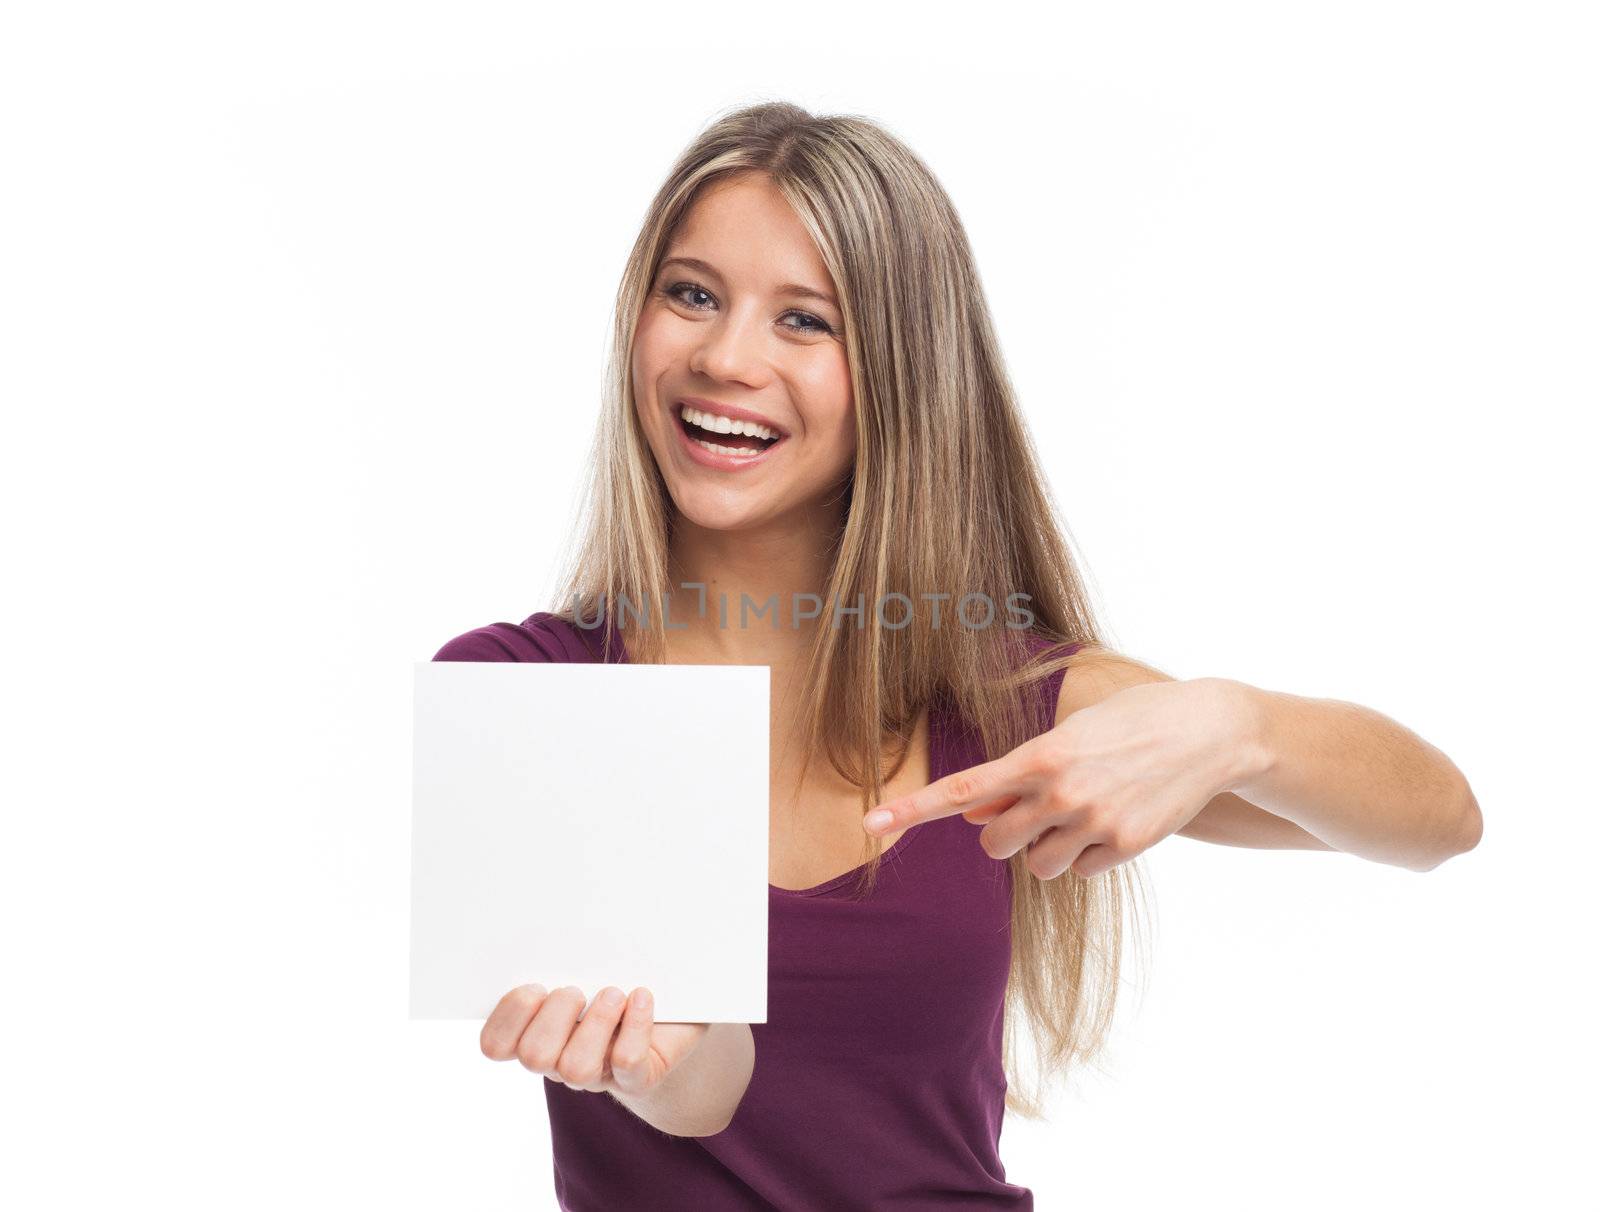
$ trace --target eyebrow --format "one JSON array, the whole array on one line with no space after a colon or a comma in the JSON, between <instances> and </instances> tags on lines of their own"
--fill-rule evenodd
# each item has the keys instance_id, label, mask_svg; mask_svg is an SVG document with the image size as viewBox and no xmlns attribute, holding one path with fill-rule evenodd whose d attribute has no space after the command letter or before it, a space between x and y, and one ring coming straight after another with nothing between
<instances>
[{"instance_id":1,"label":"eyebrow","mask_svg":"<svg viewBox=\"0 0 1600 1212\"><path fill-rule=\"evenodd\" d=\"M799 297L820 300L838 309L837 301L829 294L801 284L788 283L777 287L779 293ZM721 274L710 264L696 258L676 256L665 259L661 264L663 270L667 265L678 264L716 278L721 279Z\"/></svg>"}]
</instances>

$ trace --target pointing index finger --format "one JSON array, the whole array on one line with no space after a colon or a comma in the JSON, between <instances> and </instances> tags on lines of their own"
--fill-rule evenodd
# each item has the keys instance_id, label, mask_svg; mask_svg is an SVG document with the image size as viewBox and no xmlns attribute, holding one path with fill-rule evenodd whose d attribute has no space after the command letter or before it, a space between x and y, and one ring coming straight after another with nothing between
<instances>
[{"instance_id":1,"label":"pointing index finger","mask_svg":"<svg viewBox=\"0 0 1600 1212\"><path fill-rule=\"evenodd\" d=\"M864 828L869 834L878 835L926 821L958 814L1006 800L1014 801L1025 793L1008 758L1002 758L947 775L909 795L883 802L863 817Z\"/></svg>"}]
</instances>

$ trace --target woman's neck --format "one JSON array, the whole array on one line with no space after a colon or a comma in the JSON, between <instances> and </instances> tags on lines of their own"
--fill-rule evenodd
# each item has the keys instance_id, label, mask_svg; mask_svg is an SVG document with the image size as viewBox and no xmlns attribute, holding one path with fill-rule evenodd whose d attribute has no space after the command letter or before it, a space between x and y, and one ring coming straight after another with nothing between
<instances>
[{"instance_id":1,"label":"woman's neck","mask_svg":"<svg viewBox=\"0 0 1600 1212\"><path fill-rule=\"evenodd\" d=\"M759 529L728 531L705 529L678 518L669 552L671 627L665 634L669 662L677 663L707 662L769 665L777 669L790 669L809 645L818 626L830 625L831 609L825 598L833 525L812 515L801 519L775 522Z\"/></svg>"}]
</instances>

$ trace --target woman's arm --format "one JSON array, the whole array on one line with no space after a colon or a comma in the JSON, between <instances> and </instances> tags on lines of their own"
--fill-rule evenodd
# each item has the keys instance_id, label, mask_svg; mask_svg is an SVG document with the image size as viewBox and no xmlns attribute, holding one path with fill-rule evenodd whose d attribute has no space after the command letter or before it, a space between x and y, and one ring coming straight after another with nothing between
<instances>
[{"instance_id":1,"label":"woman's arm","mask_svg":"<svg viewBox=\"0 0 1600 1212\"><path fill-rule=\"evenodd\" d=\"M1425 871L1476 846L1482 835L1482 814L1466 778L1444 753L1392 719L1369 708L1340 700L1300 697L1227 680L1222 688L1238 697L1240 726L1258 760L1231 789L1245 801L1298 825L1338 849L1379 862Z\"/></svg>"},{"instance_id":2,"label":"woman's arm","mask_svg":"<svg viewBox=\"0 0 1600 1212\"><path fill-rule=\"evenodd\" d=\"M1481 812L1466 778L1444 753L1385 715L1350 702L1295 696L1221 678L1204 678L1215 706L1204 726L1215 731L1216 745L1236 756L1228 788L1213 797L1179 833L1200 840L1245 847L1335 849L1380 862L1424 872L1478 844L1482 830ZM1115 652L1099 649L1085 653L1063 678L1057 721L1130 686L1176 679Z\"/></svg>"}]
</instances>

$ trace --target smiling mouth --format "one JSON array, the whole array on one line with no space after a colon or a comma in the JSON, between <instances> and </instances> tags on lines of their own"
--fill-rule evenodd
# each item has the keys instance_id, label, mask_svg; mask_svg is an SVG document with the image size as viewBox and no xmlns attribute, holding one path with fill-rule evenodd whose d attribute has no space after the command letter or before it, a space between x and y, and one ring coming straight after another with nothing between
<instances>
[{"instance_id":1,"label":"smiling mouth","mask_svg":"<svg viewBox=\"0 0 1600 1212\"><path fill-rule=\"evenodd\" d=\"M783 439L777 436L767 438L749 433L720 432L690 419L680 410L676 417L677 424L689 438L713 452L727 454L737 457L749 457L760 454Z\"/></svg>"}]
</instances>

